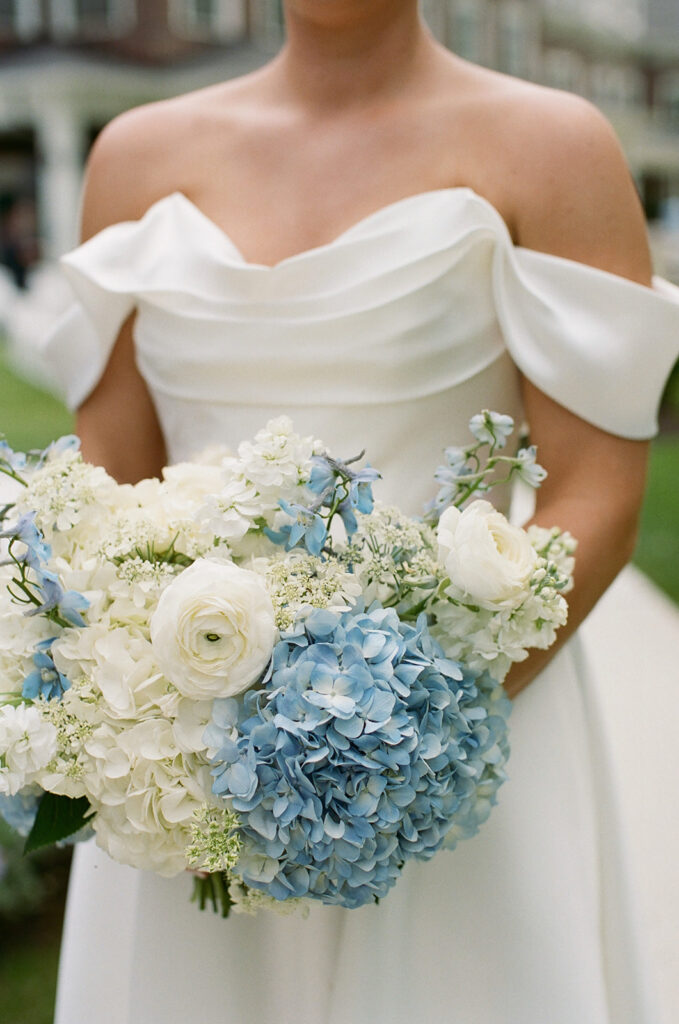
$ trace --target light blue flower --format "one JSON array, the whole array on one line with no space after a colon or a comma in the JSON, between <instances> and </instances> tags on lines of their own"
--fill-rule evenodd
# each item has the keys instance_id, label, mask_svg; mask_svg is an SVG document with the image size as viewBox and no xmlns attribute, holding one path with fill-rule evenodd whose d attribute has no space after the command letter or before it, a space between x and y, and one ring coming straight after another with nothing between
<instances>
[{"instance_id":1,"label":"light blue flower","mask_svg":"<svg viewBox=\"0 0 679 1024\"><path fill-rule=\"evenodd\" d=\"M39 698L50 700L62 697L64 692L70 688L71 682L57 669L51 656L50 648L54 638L51 638L38 644L33 657L35 668L24 680L22 695L25 699L35 700Z\"/></svg>"},{"instance_id":2,"label":"light blue flower","mask_svg":"<svg viewBox=\"0 0 679 1024\"><path fill-rule=\"evenodd\" d=\"M20 517L14 525L0 532L0 537L18 541L26 545L26 551L18 555L13 553L13 560L20 562L24 562L35 570L39 570L44 563L51 557L51 546L46 543L42 534L35 523L35 512L28 512Z\"/></svg>"},{"instance_id":3,"label":"light blue flower","mask_svg":"<svg viewBox=\"0 0 679 1024\"><path fill-rule=\"evenodd\" d=\"M86 625L85 621L80 613L89 607L89 601L85 596L75 591L65 591L61 585L59 578L56 574L46 569L41 568L36 572L38 593L40 604L25 613L30 616L47 613L56 610L62 618L72 625L82 627Z\"/></svg>"},{"instance_id":4,"label":"light blue flower","mask_svg":"<svg viewBox=\"0 0 679 1024\"><path fill-rule=\"evenodd\" d=\"M366 515L373 511L374 504L372 485L380 476L379 472L368 465L358 470L351 469L351 463L362 457L362 453L354 459L344 462L325 455L312 457L312 470L307 487L314 493L319 495L318 507L336 508L342 519L348 535L350 536L357 531L356 510Z\"/></svg>"},{"instance_id":5,"label":"light blue flower","mask_svg":"<svg viewBox=\"0 0 679 1024\"><path fill-rule=\"evenodd\" d=\"M69 451L76 452L80 449L80 439L75 435L64 435L47 446L41 454L37 464L38 468L42 467L47 460L52 457L56 457Z\"/></svg>"},{"instance_id":6,"label":"light blue flower","mask_svg":"<svg viewBox=\"0 0 679 1024\"><path fill-rule=\"evenodd\" d=\"M479 442L489 444L501 448L505 447L506 440L512 433L514 429L514 421L510 416L486 410L473 416L469 423L469 430Z\"/></svg>"},{"instance_id":7,"label":"light blue flower","mask_svg":"<svg viewBox=\"0 0 679 1024\"><path fill-rule=\"evenodd\" d=\"M334 491L337 474L337 464L327 456L314 455L311 460L312 464L311 474L307 486L314 493L320 495Z\"/></svg>"},{"instance_id":8,"label":"light blue flower","mask_svg":"<svg viewBox=\"0 0 679 1024\"><path fill-rule=\"evenodd\" d=\"M506 724L509 702L495 701L496 712L491 715L489 694L497 695L498 686L487 677L476 678L445 657L428 632L424 615L414 626L401 622L395 611L377 605L343 613L318 609L276 644L269 673L261 687L245 694L236 723L234 702L217 702L204 739L217 751L213 761L214 791L239 814L244 847L236 870L247 884L280 900L302 896L354 908L387 894L408 858L428 859L442 846L452 824L460 835L475 831L504 776L502 767L507 755Z\"/></svg>"},{"instance_id":9,"label":"light blue flower","mask_svg":"<svg viewBox=\"0 0 679 1024\"><path fill-rule=\"evenodd\" d=\"M25 468L26 464L26 454L19 452L15 452L10 446L6 440L0 438L0 464L4 463L11 470L16 472Z\"/></svg>"},{"instance_id":10,"label":"light blue flower","mask_svg":"<svg viewBox=\"0 0 679 1024\"><path fill-rule=\"evenodd\" d=\"M538 488L547 476L547 472L541 465L536 462L537 450L536 446L529 446L531 447L521 449L516 455L517 463L515 469L516 474L527 484L534 488Z\"/></svg>"},{"instance_id":11,"label":"light blue flower","mask_svg":"<svg viewBox=\"0 0 679 1024\"><path fill-rule=\"evenodd\" d=\"M318 556L325 545L327 538L327 530L325 522L318 513L302 505L281 500L279 504L282 510L291 518L291 522L283 525L276 530L266 527L263 533L276 544L285 544L285 548L289 551L298 546L304 546L311 555Z\"/></svg>"}]
</instances>

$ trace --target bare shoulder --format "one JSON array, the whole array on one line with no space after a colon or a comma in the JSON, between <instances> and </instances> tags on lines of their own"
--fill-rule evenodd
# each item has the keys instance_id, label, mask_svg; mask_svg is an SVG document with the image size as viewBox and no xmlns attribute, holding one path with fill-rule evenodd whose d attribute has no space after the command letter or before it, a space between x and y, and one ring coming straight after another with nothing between
<instances>
[{"instance_id":1,"label":"bare shoulder","mask_svg":"<svg viewBox=\"0 0 679 1024\"><path fill-rule=\"evenodd\" d=\"M483 101L487 108L486 120L492 129L489 135L501 158L497 162L504 176L512 216L515 241L520 245L594 265L644 283L650 283L651 267L644 213L624 152L612 125L598 108L581 96L501 76L490 75Z\"/></svg>"},{"instance_id":2,"label":"bare shoulder","mask_svg":"<svg viewBox=\"0 0 679 1024\"><path fill-rule=\"evenodd\" d=\"M227 111L236 104L224 103L224 94L233 91L232 83L227 82L133 108L115 117L102 131L97 138L88 159L81 211L81 237L85 239L111 224L126 220L138 220L154 202L174 191L183 189L195 174L195 150L202 140L214 134L216 110Z\"/></svg>"}]
</instances>

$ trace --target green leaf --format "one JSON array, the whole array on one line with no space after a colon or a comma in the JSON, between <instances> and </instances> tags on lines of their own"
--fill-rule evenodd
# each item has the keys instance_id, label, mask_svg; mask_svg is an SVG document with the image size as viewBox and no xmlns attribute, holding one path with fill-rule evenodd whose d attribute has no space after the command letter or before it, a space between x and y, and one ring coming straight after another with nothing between
<instances>
[{"instance_id":1,"label":"green leaf","mask_svg":"<svg viewBox=\"0 0 679 1024\"><path fill-rule=\"evenodd\" d=\"M86 797L76 799L46 792L40 800L35 821L24 846L24 852L28 853L67 838L82 829L90 812L90 804Z\"/></svg>"}]
</instances>

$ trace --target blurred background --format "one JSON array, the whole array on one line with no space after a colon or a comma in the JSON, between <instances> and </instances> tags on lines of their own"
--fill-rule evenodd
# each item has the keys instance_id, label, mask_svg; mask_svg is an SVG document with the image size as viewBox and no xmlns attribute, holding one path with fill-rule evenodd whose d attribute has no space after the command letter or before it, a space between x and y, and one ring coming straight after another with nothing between
<instances>
[{"instance_id":1,"label":"blurred background","mask_svg":"<svg viewBox=\"0 0 679 1024\"><path fill-rule=\"evenodd\" d=\"M40 339L68 299L56 265L56 258L76 244L79 198L86 155L101 126L126 108L193 89L252 70L275 52L283 37L281 0L0 0L0 428L15 448L39 447L72 428L72 419L54 395L37 353ZM679 284L679 0L449 0L422 0L425 17L438 38L469 60L518 76L586 96L604 111L618 132L645 209L657 272ZM0 1024L51 1024L58 949L69 853L65 851L25 860L7 831L0 830ZM676 368L663 401L661 434L653 446L648 493L635 561L669 597L679 599L679 372Z\"/></svg>"}]
</instances>

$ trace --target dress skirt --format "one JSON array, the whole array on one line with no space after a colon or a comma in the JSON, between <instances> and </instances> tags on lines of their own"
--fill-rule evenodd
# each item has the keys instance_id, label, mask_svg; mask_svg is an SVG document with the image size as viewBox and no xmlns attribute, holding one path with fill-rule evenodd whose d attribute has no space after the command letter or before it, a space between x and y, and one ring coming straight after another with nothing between
<instances>
[{"instance_id":1,"label":"dress skirt","mask_svg":"<svg viewBox=\"0 0 679 1024\"><path fill-rule=\"evenodd\" d=\"M509 779L500 790L498 804L477 836L425 863L411 863L383 903L353 911L317 905L307 918L264 912L255 917L234 914L226 921L190 903L191 879L187 874L168 880L116 864L90 842L77 849L65 931L56 1024L184 1024L201 1020L232 1024L408 1024L415 1020L453 1024L658 1024L660 1017L652 1002L614 799L615 787L597 700L578 637L563 648L537 680L516 699L512 713Z\"/></svg>"}]
</instances>

